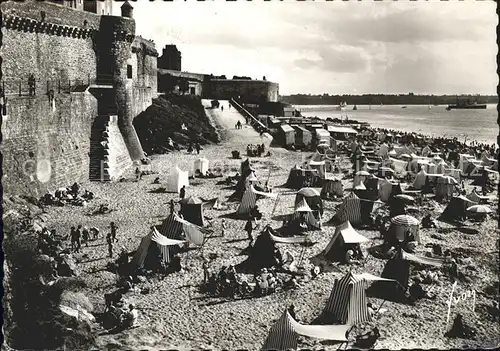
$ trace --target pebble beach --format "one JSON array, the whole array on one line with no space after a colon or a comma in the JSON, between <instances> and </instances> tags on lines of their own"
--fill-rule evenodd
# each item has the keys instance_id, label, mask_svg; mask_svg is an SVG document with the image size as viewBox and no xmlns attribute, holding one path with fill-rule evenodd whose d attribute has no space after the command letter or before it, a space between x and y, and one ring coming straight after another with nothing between
<instances>
[{"instance_id":1,"label":"pebble beach","mask_svg":"<svg viewBox=\"0 0 500 351\"><path fill-rule=\"evenodd\" d=\"M138 284L138 288L149 288L150 293L129 292L124 298L139 309L139 326L116 334L108 334L94 326L99 349L141 350L190 349L242 349L255 350L260 349L272 325L292 302L295 306L301 323L308 324L320 315L330 294L334 279L342 277L350 268L339 266L339 272L326 272L313 280L306 279L299 289L277 293L263 297L228 301L220 298L210 298L200 292L199 287L203 280L202 259L211 255L218 257L209 263L216 272L220 267L239 263L247 257L240 252L247 246L244 220L228 219L225 237L214 236L220 234L221 217L235 211L238 203L228 203L229 209L224 211L209 209L203 214L213 223L214 235L201 248L181 254L181 263L185 271L169 275L164 279L154 278ZM86 207L67 206L61 207L47 207L47 227L56 229L59 234L69 233L70 227L80 224L101 229L101 237L75 255L83 278L89 286L82 291L89 298L95 311L102 312L104 308L104 294L113 290L118 277L104 269L109 261L105 235L109 230L110 221L116 222L118 229L116 250L123 247L129 252L136 250L142 238L148 234L151 226L160 224L169 214L169 200L179 200L179 194L154 192L164 186L169 172L175 166L192 174L194 161L202 156L210 161L210 168L222 168L224 178L190 180L186 195L209 199L217 197L224 202L235 190L215 183L239 171L248 144L264 144L272 157L251 157L250 161L259 180L268 181L274 192L294 191L284 187L291 168L302 163L311 153L301 153L270 146L271 138L265 134L261 136L225 101L221 104L225 109L206 109L207 115L220 134L221 143L206 145L199 155L183 151L151 156L152 163L142 168L153 173L136 182L132 169L125 175L125 181L113 183L83 182L82 187L97 195ZM495 248L495 242L499 237L496 199L491 217L476 227L478 234L466 234L450 230L447 234L437 233L435 229L420 229L422 244L416 249L418 254L425 255L425 244L436 243L470 257L469 265L463 268L470 279L470 283L459 283L461 290L474 290L476 294L475 307L469 299L451 307L452 315L463 313L478 332L476 340L450 339L445 337L449 292L453 284L446 280L441 281L440 292L435 300L420 300L414 307L387 301L383 306L387 311L377 317L375 322L381 334L375 349L426 348L494 348L500 346L500 325L487 311L493 300L498 298L498 253ZM305 249L291 244L286 246L296 259L303 255L303 265L308 273L313 264L308 260L325 249L336 228L331 226L324 226L321 231L313 231L308 235L314 245ZM275 229L283 224L275 217L293 212L294 195L282 195L275 209L274 200L265 198L257 201L264 221ZM364 266L353 265L352 272L380 275L386 261L368 255ZM299 348L336 350L340 344L312 339L300 338ZM372 241L361 244L363 249L382 243L379 231L357 230ZM324 201L324 223L333 216L340 201ZM445 206L430 199L428 204L435 219ZM113 211L107 214L93 215L100 204L108 204ZM231 157L232 150L239 150L243 158L238 160ZM495 283L497 287L496 297L488 292ZM243 123L243 129L234 129L238 119ZM353 181L343 180L344 188L349 188ZM380 306L383 300L370 299L375 305ZM452 228L450 224L440 223L442 228ZM469 193L472 187L467 179L466 186ZM157 176L161 179L159 184L152 183ZM277 244L281 250L285 250L285 244ZM491 196L498 198L496 189ZM202 101L207 107L210 101Z\"/></svg>"}]
</instances>

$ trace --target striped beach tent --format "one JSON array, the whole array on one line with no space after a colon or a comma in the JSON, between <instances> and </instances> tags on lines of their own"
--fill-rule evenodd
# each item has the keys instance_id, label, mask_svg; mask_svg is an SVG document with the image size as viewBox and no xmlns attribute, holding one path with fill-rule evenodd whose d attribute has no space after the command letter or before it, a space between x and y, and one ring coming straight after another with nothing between
<instances>
[{"instance_id":1,"label":"striped beach tent","mask_svg":"<svg viewBox=\"0 0 500 351\"><path fill-rule=\"evenodd\" d=\"M179 222L175 219L179 217L174 213L171 213L163 222L159 229L158 229L160 233L170 239L180 239L182 238L182 234L183 228L182 223Z\"/></svg>"},{"instance_id":2,"label":"striped beach tent","mask_svg":"<svg viewBox=\"0 0 500 351\"><path fill-rule=\"evenodd\" d=\"M257 197L258 195L270 198L276 198L278 194L276 193L269 193L258 191L255 189L253 185L249 185L249 186L245 191L242 198L241 202L236 212L236 215L243 218L249 215L251 211L256 205Z\"/></svg>"},{"instance_id":3,"label":"striped beach tent","mask_svg":"<svg viewBox=\"0 0 500 351\"><path fill-rule=\"evenodd\" d=\"M171 246L175 246L183 244L185 241L169 239L158 232L156 228L153 227L149 234L144 237L143 238L131 261L131 265L137 268L140 268L147 264L149 259L153 259L154 260L158 258L158 253L160 253L163 261L167 264L171 262L171 254L169 248ZM157 262L153 262L154 265Z\"/></svg>"},{"instance_id":4,"label":"striped beach tent","mask_svg":"<svg viewBox=\"0 0 500 351\"><path fill-rule=\"evenodd\" d=\"M366 285L365 280L349 272L340 280L336 279L332 290L324 311L324 315L331 316L334 320L343 324L353 325L359 323L368 322L372 320L367 307L367 300L365 291Z\"/></svg>"},{"instance_id":5,"label":"striped beach tent","mask_svg":"<svg viewBox=\"0 0 500 351\"><path fill-rule=\"evenodd\" d=\"M351 326L346 324L342 325L303 325L293 319L287 310L278 321L273 325L263 346L262 350L293 350L297 348L298 344L297 336L299 335L310 338L320 339L341 342L348 342L347 335Z\"/></svg>"},{"instance_id":6,"label":"striped beach tent","mask_svg":"<svg viewBox=\"0 0 500 351\"><path fill-rule=\"evenodd\" d=\"M417 174L414 181L412 185L413 188L418 190L422 189L425 184L427 176L427 173L423 167Z\"/></svg>"},{"instance_id":7,"label":"striped beach tent","mask_svg":"<svg viewBox=\"0 0 500 351\"><path fill-rule=\"evenodd\" d=\"M437 180L435 191L435 197L436 201L440 201L444 199L448 199L452 197L455 190L455 188L458 183L453 177L445 176L440 176Z\"/></svg>"},{"instance_id":8,"label":"striped beach tent","mask_svg":"<svg viewBox=\"0 0 500 351\"><path fill-rule=\"evenodd\" d=\"M357 195L352 193L344 199L338 211L330 221L338 221L338 223L342 223L348 221L354 226L362 224L361 207L361 201Z\"/></svg>"},{"instance_id":9,"label":"striped beach tent","mask_svg":"<svg viewBox=\"0 0 500 351\"><path fill-rule=\"evenodd\" d=\"M292 221L301 219L302 216L305 220L306 225L307 224L308 228L321 229L321 225L320 221L319 216L315 216L313 211L308 204L304 197L300 202L295 205L295 210L291 217Z\"/></svg>"},{"instance_id":10,"label":"striped beach tent","mask_svg":"<svg viewBox=\"0 0 500 351\"><path fill-rule=\"evenodd\" d=\"M165 219L159 229L159 233L170 239L185 239L191 243L198 245L202 245L204 241L204 234L210 232L198 226L183 219L176 214L172 213Z\"/></svg>"},{"instance_id":11,"label":"striped beach tent","mask_svg":"<svg viewBox=\"0 0 500 351\"><path fill-rule=\"evenodd\" d=\"M271 328L269 333L262 347L261 351L270 350L278 350L282 351L293 350L297 349L298 345L298 335L294 330L292 324L291 317L287 311L285 311L275 324Z\"/></svg>"}]
</instances>

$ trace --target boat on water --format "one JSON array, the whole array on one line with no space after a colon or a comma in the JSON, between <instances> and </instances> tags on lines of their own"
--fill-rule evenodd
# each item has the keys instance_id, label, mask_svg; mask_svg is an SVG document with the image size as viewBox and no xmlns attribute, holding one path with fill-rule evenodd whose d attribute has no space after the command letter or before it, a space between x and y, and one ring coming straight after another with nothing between
<instances>
[{"instance_id":1,"label":"boat on water","mask_svg":"<svg viewBox=\"0 0 500 351\"><path fill-rule=\"evenodd\" d=\"M470 99L466 100L459 100L457 96L457 100L456 104L451 104L446 107L446 110L457 109L486 109L487 105L486 104L478 103L477 100L472 102L471 101Z\"/></svg>"},{"instance_id":2,"label":"boat on water","mask_svg":"<svg viewBox=\"0 0 500 351\"><path fill-rule=\"evenodd\" d=\"M353 110L357 110L357 105L354 105Z\"/></svg>"},{"instance_id":3,"label":"boat on water","mask_svg":"<svg viewBox=\"0 0 500 351\"><path fill-rule=\"evenodd\" d=\"M403 106L400 108L405 109L407 108L407 106Z\"/></svg>"}]
</instances>

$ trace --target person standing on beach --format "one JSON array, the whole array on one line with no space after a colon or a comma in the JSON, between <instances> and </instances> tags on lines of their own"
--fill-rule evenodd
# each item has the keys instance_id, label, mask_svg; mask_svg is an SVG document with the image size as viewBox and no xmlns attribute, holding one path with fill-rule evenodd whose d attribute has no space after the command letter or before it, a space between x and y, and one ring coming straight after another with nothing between
<instances>
[{"instance_id":1,"label":"person standing on beach","mask_svg":"<svg viewBox=\"0 0 500 351\"><path fill-rule=\"evenodd\" d=\"M82 240L86 245L86 247L88 247L88 243L90 240L90 234L88 228L85 226L82 231Z\"/></svg>"},{"instance_id":2,"label":"person standing on beach","mask_svg":"<svg viewBox=\"0 0 500 351\"><path fill-rule=\"evenodd\" d=\"M175 210L175 206L174 201L172 198L170 201L170 214L173 214Z\"/></svg>"},{"instance_id":3,"label":"person standing on beach","mask_svg":"<svg viewBox=\"0 0 500 351\"><path fill-rule=\"evenodd\" d=\"M227 228L225 219L223 217L221 225L221 237L224 237L225 235L225 229Z\"/></svg>"},{"instance_id":4,"label":"person standing on beach","mask_svg":"<svg viewBox=\"0 0 500 351\"><path fill-rule=\"evenodd\" d=\"M247 233L249 241L249 244L250 246L253 240L252 232L253 230L252 222L252 218L249 218L244 228Z\"/></svg>"},{"instance_id":5,"label":"person standing on beach","mask_svg":"<svg viewBox=\"0 0 500 351\"><path fill-rule=\"evenodd\" d=\"M185 191L185 186L184 184L180 190L179 195L180 193L180 199L184 199L185 197L186 189Z\"/></svg>"},{"instance_id":6,"label":"person standing on beach","mask_svg":"<svg viewBox=\"0 0 500 351\"><path fill-rule=\"evenodd\" d=\"M76 252L78 252L79 254L81 247L81 243L82 229L82 225L78 225L78 227L75 231L75 236L76 248Z\"/></svg>"},{"instance_id":7,"label":"person standing on beach","mask_svg":"<svg viewBox=\"0 0 500 351\"><path fill-rule=\"evenodd\" d=\"M195 147L197 154L201 153L200 152L201 147L200 146L198 142L197 144L196 142Z\"/></svg>"},{"instance_id":8,"label":"person standing on beach","mask_svg":"<svg viewBox=\"0 0 500 351\"><path fill-rule=\"evenodd\" d=\"M106 239L108 247L109 257L112 258L113 256L113 238L111 233L108 233Z\"/></svg>"},{"instance_id":9,"label":"person standing on beach","mask_svg":"<svg viewBox=\"0 0 500 351\"><path fill-rule=\"evenodd\" d=\"M111 237L114 243L115 241L116 243L117 238L116 240L116 235L117 227L114 222L111 222L110 225L110 229L111 227L110 231Z\"/></svg>"},{"instance_id":10,"label":"person standing on beach","mask_svg":"<svg viewBox=\"0 0 500 351\"><path fill-rule=\"evenodd\" d=\"M73 225L71 228L70 234L71 246L71 250L74 251L75 251L77 246L76 243L76 229Z\"/></svg>"}]
</instances>

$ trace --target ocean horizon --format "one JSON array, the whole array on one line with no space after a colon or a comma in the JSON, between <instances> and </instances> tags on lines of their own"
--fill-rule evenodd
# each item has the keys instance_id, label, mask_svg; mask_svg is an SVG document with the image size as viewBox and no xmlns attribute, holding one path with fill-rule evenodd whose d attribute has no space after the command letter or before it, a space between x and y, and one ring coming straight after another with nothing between
<instances>
[{"instance_id":1,"label":"ocean horizon","mask_svg":"<svg viewBox=\"0 0 500 351\"><path fill-rule=\"evenodd\" d=\"M458 138L462 141L467 137L467 141L474 140L485 143L496 143L498 133L497 116L497 104L488 104L486 109L467 109L446 111L447 105L430 106L426 105L371 105L371 110L369 105L357 105L357 110L353 110L354 105L349 105L342 111L336 111L337 105L292 105L306 117L333 118L341 118L346 116L350 119L369 123L373 127L392 129L408 132L416 132L435 137L441 136Z\"/></svg>"}]
</instances>

